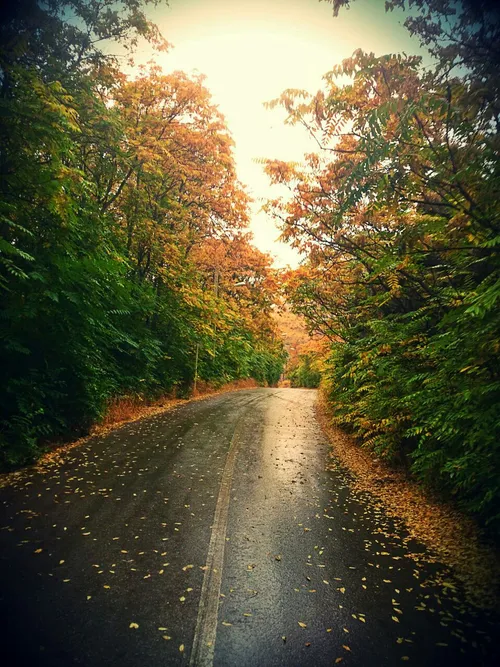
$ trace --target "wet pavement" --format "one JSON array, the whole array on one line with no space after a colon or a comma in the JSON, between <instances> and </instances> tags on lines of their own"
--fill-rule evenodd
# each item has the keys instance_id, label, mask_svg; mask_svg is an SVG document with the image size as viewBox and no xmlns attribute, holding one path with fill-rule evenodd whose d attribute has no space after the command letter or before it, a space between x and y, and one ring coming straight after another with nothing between
<instances>
[{"instance_id":1,"label":"wet pavement","mask_svg":"<svg viewBox=\"0 0 500 667\"><path fill-rule=\"evenodd\" d=\"M497 664L494 619L467 604L459 585L444 566L427 562L425 547L412 541L399 523L388 518L370 496L351 491L348 473L339 466L329 471L328 446L314 417L315 391L294 389L255 389L221 395L180 406L164 414L133 423L67 452L63 463L52 462L41 471L28 469L0 493L0 586L2 653L5 665L123 667L174 665L225 666L312 665L389 666L407 663L420 666Z\"/></svg>"}]
</instances>

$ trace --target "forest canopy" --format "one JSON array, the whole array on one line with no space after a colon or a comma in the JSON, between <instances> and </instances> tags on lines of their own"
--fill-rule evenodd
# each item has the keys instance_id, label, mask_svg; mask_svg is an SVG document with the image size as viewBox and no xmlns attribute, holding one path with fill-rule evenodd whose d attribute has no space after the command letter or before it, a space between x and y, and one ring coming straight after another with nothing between
<instances>
[{"instance_id":1,"label":"forest canopy","mask_svg":"<svg viewBox=\"0 0 500 667\"><path fill-rule=\"evenodd\" d=\"M267 208L281 224L282 237L307 254L307 262L289 277L286 293L296 312L305 316L311 328L331 340L324 376L335 422L349 429L377 455L407 464L419 480L450 495L494 530L500 530L500 382L498 358L500 347L500 281L498 252L500 223L500 26L498 6L492 2L450 2L446 0L389 0L386 9L403 8L408 11L407 28L427 51L432 64L424 67L422 57L394 54L379 56L359 50L325 75L323 88L316 92L288 90L267 106L281 106L288 114L287 122L301 125L316 141L317 151L306 156L302 165L270 158L265 167L272 182L288 186L289 195L269 202ZM343 11L349 1L333 0L334 12Z\"/></svg>"},{"instance_id":2,"label":"forest canopy","mask_svg":"<svg viewBox=\"0 0 500 667\"><path fill-rule=\"evenodd\" d=\"M123 58L129 59L140 38L163 50L169 45L143 11L149 0L24 0L3 6L0 27L0 385L0 462L5 468L32 460L46 441L82 434L103 415L110 400L122 396L156 397L169 392L188 393L196 376L217 385L239 378L252 377L267 385L278 381L286 357L271 318L276 279L269 257L253 247L248 230L249 197L236 175L231 136L201 77L177 72L165 73L154 64L131 77L122 73Z\"/></svg>"}]
</instances>

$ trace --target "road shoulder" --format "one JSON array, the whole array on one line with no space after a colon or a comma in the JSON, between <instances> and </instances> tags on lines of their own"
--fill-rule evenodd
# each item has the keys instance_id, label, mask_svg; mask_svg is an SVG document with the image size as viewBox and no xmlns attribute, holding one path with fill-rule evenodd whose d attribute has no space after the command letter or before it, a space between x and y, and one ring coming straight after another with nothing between
<instances>
[{"instance_id":1,"label":"road shoulder","mask_svg":"<svg viewBox=\"0 0 500 667\"><path fill-rule=\"evenodd\" d=\"M450 567L462 584L469 599L475 606L490 609L499 607L500 575L500 555L496 549L485 542L473 520L449 505L432 496L406 475L361 448L354 438L332 424L328 405L320 392L316 411L318 420L331 446L330 456L332 468L340 463L350 474L352 488L357 491L370 494L376 503L380 504L388 515L402 520L409 534L428 548L430 553L424 556L430 561L438 561Z\"/></svg>"}]
</instances>

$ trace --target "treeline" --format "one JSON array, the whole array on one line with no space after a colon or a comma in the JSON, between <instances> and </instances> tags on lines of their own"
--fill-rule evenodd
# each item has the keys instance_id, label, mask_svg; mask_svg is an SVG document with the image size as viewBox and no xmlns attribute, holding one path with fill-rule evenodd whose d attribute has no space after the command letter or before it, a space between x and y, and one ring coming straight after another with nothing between
<instances>
[{"instance_id":1,"label":"treeline","mask_svg":"<svg viewBox=\"0 0 500 667\"><path fill-rule=\"evenodd\" d=\"M316 353L306 352L299 356L297 362L287 371L287 376L290 380L291 387L298 388L317 388L320 384L322 372L321 359Z\"/></svg>"},{"instance_id":2,"label":"treeline","mask_svg":"<svg viewBox=\"0 0 500 667\"><path fill-rule=\"evenodd\" d=\"M270 159L266 168L273 181L288 185L292 197L270 202L269 207L281 221L284 237L308 253L308 262L289 278L288 295L296 310L332 342L324 379L336 422L348 428L378 455L408 464L418 479L457 500L498 535L500 531L500 311L499 236L500 220L500 24L495 2L449 3L438 0L395 0L387 5L413 8L406 25L429 51L435 66L424 68L420 57L401 55L374 56L360 50L325 76L325 88L313 95L300 91L287 91L269 106L282 105L287 111L291 122L303 123L322 149L306 157L303 166ZM347 2L334 1L336 11Z\"/></svg>"},{"instance_id":3,"label":"treeline","mask_svg":"<svg viewBox=\"0 0 500 667\"><path fill-rule=\"evenodd\" d=\"M275 286L269 259L252 246L247 229L249 200L235 173L231 137L201 78L179 72L165 74L155 65L129 79L120 71L119 58L105 52L131 50L138 39L145 39L162 49L167 46L155 27L147 21L137 0L85 2L78 0L21 1L2 8L0 31L0 387L0 466L13 466L33 459L44 441L85 432L103 414L110 399L125 395L157 396L168 392L187 393L193 383L197 359L197 378L218 384L246 376L271 385L278 381L285 357L270 316Z\"/></svg>"}]
</instances>

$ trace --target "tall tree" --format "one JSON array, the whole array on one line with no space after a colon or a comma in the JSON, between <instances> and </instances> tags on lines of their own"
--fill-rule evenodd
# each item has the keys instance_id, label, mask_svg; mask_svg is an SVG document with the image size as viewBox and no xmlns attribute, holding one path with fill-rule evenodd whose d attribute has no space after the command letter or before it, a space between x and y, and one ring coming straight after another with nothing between
<instances>
[{"instance_id":1,"label":"tall tree","mask_svg":"<svg viewBox=\"0 0 500 667\"><path fill-rule=\"evenodd\" d=\"M290 198L268 204L282 222L283 237L309 253L309 263L293 279L291 300L333 343L329 376L338 421L349 426L379 454L407 459L416 475L460 497L464 505L498 526L497 501L500 489L497 417L500 400L500 379L496 362L500 324L496 306L500 293L498 251L500 176L499 170L497 66L485 56L490 49L498 49L498 26L486 27L486 13L477 14L464 5L455 21L453 44L443 29L457 3L410 1L423 14L408 23L439 59L435 68L424 70L420 58L395 55L379 57L359 51L325 76L325 89L313 95L300 91L287 91L269 106L280 104L288 111L290 122L301 123L317 142L319 153L306 156L304 166L270 160L266 168L273 181L289 185Z\"/></svg>"}]
</instances>

